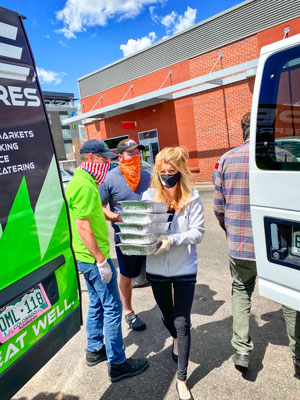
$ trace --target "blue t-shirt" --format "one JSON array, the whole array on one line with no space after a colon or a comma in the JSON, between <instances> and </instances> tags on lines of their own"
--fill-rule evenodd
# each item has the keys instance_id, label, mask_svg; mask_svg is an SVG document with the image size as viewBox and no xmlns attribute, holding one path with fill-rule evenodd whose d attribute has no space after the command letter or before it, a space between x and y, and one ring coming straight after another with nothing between
<instances>
[{"instance_id":1,"label":"blue t-shirt","mask_svg":"<svg viewBox=\"0 0 300 400\"><path fill-rule=\"evenodd\" d=\"M103 206L109 205L111 211L118 213L122 210L121 205L117 202L128 200L141 200L143 192L144 192L148 189L150 185L151 177L150 173L142 169L140 171L140 180L139 184L134 192L129 185L126 180L122 172L118 166L110 171L107 175L103 184L99 186L99 190ZM119 232L118 226L112 223L115 232ZM115 238L116 242L119 242L118 235Z\"/></svg>"}]
</instances>

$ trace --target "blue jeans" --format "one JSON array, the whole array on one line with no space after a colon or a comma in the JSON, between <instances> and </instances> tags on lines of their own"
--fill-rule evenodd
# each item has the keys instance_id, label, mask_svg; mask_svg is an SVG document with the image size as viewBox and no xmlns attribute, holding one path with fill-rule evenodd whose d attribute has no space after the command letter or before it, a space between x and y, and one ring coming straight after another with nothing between
<instances>
[{"instance_id":1,"label":"blue jeans","mask_svg":"<svg viewBox=\"0 0 300 400\"><path fill-rule=\"evenodd\" d=\"M92 352L100 350L103 345L103 338L105 337L106 354L109 364L120 364L126 360L124 349L121 329L122 309L122 305L119 294L117 283L117 273L111 260L109 258L108 262L112 269L113 274L110 283L102 283L96 262L94 264L77 261L78 270L83 273L88 291L89 299L89 306L86 325L87 339L87 350Z\"/></svg>"}]
</instances>

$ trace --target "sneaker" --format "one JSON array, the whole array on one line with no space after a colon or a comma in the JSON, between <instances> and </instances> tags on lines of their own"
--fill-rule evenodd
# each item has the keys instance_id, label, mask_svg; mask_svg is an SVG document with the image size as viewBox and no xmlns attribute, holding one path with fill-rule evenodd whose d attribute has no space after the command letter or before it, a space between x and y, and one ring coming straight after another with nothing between
<instances>
[{"instance_id":1,"label":"sneaker","mask_svg":"<svg viewBox=\"0 0 300 400\"><path fill-rule=\"evenodd\" d=\"M296 364L296 360L294 358L293 361L295 374L294 376L299 379L300 379L300 366L297 362Z\"/></svg>"},{"instance_id":2,"label":"sneaker","mask_svg":"<svg viewBox=\"0 0 300 400\"><path fill-rule=\"evenodd\" d=\"M109 364L108 367L108 371L111 382L117 382L126 378L127 378L138 375L145 371L146 369L149 365L148 360L145 358L136 359L128 358L130 359L125 360L125 362L121 364Z\"/></svg>"},{"instance_id":3,"label":"sneaker","mask_svg":"<svg viewBox=\"0 0 300 400\"><path fill-rule=\"evenodd\" d=\"M93 352L86 350L86 362L88 366L93 366L97 364L106 360L107 360L105 345L103 345L103 346L100 350Z\"/></svg>"},{"instance_id":4,"label":"sneaker","mask_svg":"<svg viewBox=\"0 0 300 400\"><path fill-rule=\"evenodd\" d=\"M132 313L125 315L125 320L131 329L135 330L136 331L141 331L145 329L146 329L146 325L134 312L130 312Z\"/></svg>"},{"instance_id":5,"label":"sneaker","mask_svg":"<svg viewBox=\"0 0 300 400\"><path fill-rule=\"evenodd\" d=\"M236 352L233 356L232 358L236 368L242 372L244 372L249 366L249 355L247 354L240 354Z\"/></svg>"}]
</instances>

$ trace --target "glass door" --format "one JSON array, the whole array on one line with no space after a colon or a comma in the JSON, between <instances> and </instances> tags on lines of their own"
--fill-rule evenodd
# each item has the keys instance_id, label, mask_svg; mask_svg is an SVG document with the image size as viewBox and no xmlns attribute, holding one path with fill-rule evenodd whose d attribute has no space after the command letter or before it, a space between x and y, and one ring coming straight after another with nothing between
<instances>
[{"instance_id":1,"label":"glass door","mask_svg":"<svg viewBox=\"0 0 300 400\"><path fill-rule=\"evenodd\" d=\"M159 147L157 129L141 132L138 133L139 137L139 143L145 146L145 149L143 153L143 160L151 164L154 164L156 154L159 152Z\"/></svg>"}]
</instances>

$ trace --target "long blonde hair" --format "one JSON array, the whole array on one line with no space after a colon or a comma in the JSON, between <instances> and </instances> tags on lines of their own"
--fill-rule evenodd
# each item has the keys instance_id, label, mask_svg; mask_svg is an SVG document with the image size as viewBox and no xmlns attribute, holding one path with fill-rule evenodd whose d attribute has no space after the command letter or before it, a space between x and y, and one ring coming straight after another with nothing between
<instances>
[{"instance_id":1,"label":"long blonde hair","mask_svg":"<svg viewBox=\"0 0 300 400\"><path fill-rule=\"evenodd\" d=\"M192 193L192 187L190 179L192 175L188 167L187 163L189 156L188 150L184 147L180 146L178 147L167 147L160 151L156 156L151 185L151 187L156 189L156 193L153 200L171 203L170 204L170 208L179 211L182 209L182 205L188 201ZM159 171L160 168L163 163L172 165L180 174L180 176L174 198L170 200L165 189L161 182Z\"/></svg>"}]
</instances>

